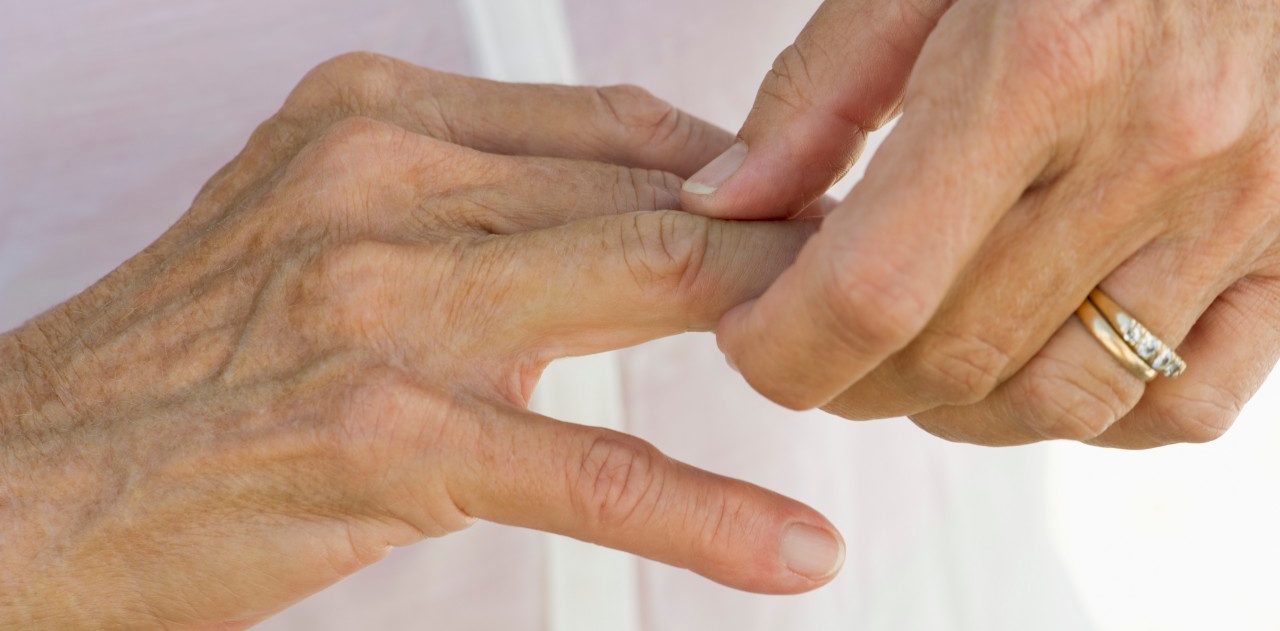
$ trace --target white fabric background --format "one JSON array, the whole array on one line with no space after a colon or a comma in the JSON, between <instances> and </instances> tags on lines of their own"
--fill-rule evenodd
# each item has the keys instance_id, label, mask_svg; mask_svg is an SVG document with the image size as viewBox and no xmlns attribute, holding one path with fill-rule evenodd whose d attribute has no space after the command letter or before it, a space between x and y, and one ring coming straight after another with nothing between
<instances>
[{"instance_id":1,"label":"white fabric background","mask_svg":"<svg viewBox=\"0 0 1280 631\"><path fill-rule=\"evenodd\" d=\"M1280 630L1280 549L1274 533L1280 532L1280 385L1274 378L1229 435L1218 443L1133 454L1058 444L997 451L940 443L901 421L851 425L820 414L792 414L765 403L727 370L708 335L665 340L620 354L623 424L679 458L788 493L828 513L851 545L845 573L826 589L795 598L762 597L730 591L685 572L642 561L634 564L635 615L644 629L825 630L967 629ZM449 0L188 0L50 0L41 4L0 0L0 329L10 328L86 286L154 238L182 212L202 181L235 152L256 123L269 115L308 67L341 51L367 48L457 72L492 71L492 50L478 46L467 5ZM637 82L710 120L734 128L749 107L756 83L772 57L801 26L817 2L749 3L733 0L562 0L570 42L502 43L573 51L578 79L586 83ZM557 623L546 539L540 534L482 524L464 533L398 551L385 561L265 624L264 629L541 629Z\"/></svg>"}]
</instances>

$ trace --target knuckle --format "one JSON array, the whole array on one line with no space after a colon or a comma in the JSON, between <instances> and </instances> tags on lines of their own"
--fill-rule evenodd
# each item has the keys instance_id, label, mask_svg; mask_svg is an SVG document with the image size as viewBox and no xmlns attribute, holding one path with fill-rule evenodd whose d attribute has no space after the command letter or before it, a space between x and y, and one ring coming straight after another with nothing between
<instances>
[{"instance_id":1,"label":"knuckle","mask_svg":"<svg viewBox=\"0 0 1280 631\"><path fill-rule=\"evenodd\" d=\"M1163 396L1152 398L1151 413L1154 427L1167 439L1173 442L1196 443L1207 443L1221 438L1230 428L1242 410L1242 404L1232 393L1207 386L1198 387L1199 392L1174 394L1166 392Z\"/></svg>"},{"instance_id":2,"label":"knuckle","mask_svg":"<svg viewBox=\"0 0 1280 631\"><path fill-rule=\"evenodd\" d=\"M899 12L902 16L900 23L906 26L935 22L941 14L953 4L955 0L898 0L897 7Z\"/></svg>"},{"instance_id":3,"label":"knuckle","mask_svg":"<svg viewBox=\"0 0 1280 631\"><path fill-rule=\"evenodd\" d=\"M387 147L402 137L405 131L395 126L365 117L346 117L335 122L306 146L296 159L293 166L312 175L317 171L329 176L364 175L368 170L385 168L388 154Z\"/></svg>"},{"instance_id":4,"label":"knuckle","mask_svg":"<svg viewBox=\"0 0 1280 631\"><path fill-rule=\"evenodd\" d=\"M997 388L1012 360L1010 355L995 344L978 335L956 335L920 343L920 349L910 351L906 360L910 363L913 380L921 384L919 390L947 405L970 405L983 400Z\"/></svg>"},{"instance_id":5,"label":"knuckle","mask_svg":"<svg viewBox=\"0 0 1280 631\"><path fill-rule=\"evenodd\" d=\"M386 144L399 138L404 132L401 128L372 118L357 116L343 118L330 125L317 140L318 145L335 153L348 154L354 152L375 153L382 149Z\"/></svg>"},{"instance_id":6,"label":"knuckle","mask_svg":"<svg viewBox=\"0 0 1280 631\"><path fill-rule=\"evenodd\" d=\"M571 495L579 505L580 512L591 524L602 527L616 527L641 521L658 505L667 469L666 458L651 445L639 439L623 434L610 432L593 436L580 455L580 461L571 464Z\"/></svg>"},{"instance_id":7,"label":"knuckle","mask_svg":"<svg viewBox=\"0 0 1280 631\"><path fill-rule=\"evenodd\" d=\"M903 347L923 329L931 315L930 303L922 297L911 274L901 265L888 258L881 258L876 262L861 262L855 266L843 266L831 256L831 268L825 276L826 281L820 290L824 303L832 312L832 316L839 325L835 333L841 336L840 340L853 349L872 355L878 355L895 351Z\"/></svg>"},{"instance_id":8,"label":"knuckle","mask_svg":"<svg viewBox=\"0 0 1280 631\"><path fill-rule=\"evenodd\" d=\"M591 88L595 93L598 103L614 122L625 128L651 128L668 117L671 111L675 109L672 105L654 95L644 88L634 85L625 84Z\"/></svg>"},{"instance_id":9,"label":"knuckle","mask_svg":"<svg viewBox=\"0 0 1280 631\"><path fill-rule=\"evenodd\" d=\"M669 294L684 295L699 280L711 237L710 222L705 218L676 211L630 212L619 224L620 251L626 265L637 285L645 290Z\"/></svg>"},{"instance_id":10,"label":"knuckle","mask_svg":"<svg viewBox=\"0 0 1280 631\"><path fill-rule=\"evenodd\" d=\"M1028 79L1054 94L1083 94L1101 83L1110 73L1114 57L1106 49L1117 37L1108 32L1118 27L1118 4L1107 0L1089 0L1085 2L1066 3L1052 8L1046 3L1012 3L1010 53L1013 57L1013 69L1024 80Z\"/></svg>"},{"instance_id":11,"label":"knuckle","mask_svg":"<svg viewBox=\"0 0 1280 631\"><path fill-rule=\"evenodd\" d=\"M1045 357L1037 357L1027 367L1023 395L1029 407L1021 421L1028 427L1045 438L1084 441L1096 438L1134 407L1140 398L1143 390L1140 384L1119 385L1111 379L1096 375L1084 367Z\"/></svg>"},{"instance_id":12,"label":"knuckle","mask_svg":"<svg viewBox=\"0 0 1280 631\"><path fill-rule=\"evenodd\" d=\"M636 85L613 85L593 88L595 99L607 120L616 128L624 143L636 149L663 144L685 138L694 131L691 121L686 114L666 101L657 97L647 90Z\"/></svg>"},{"instance_id":13,"label":"knuckle","mask_svg":"<svg viewBox=\"0 0 1280 631\"><path fill-rule=\"evenodd\" d=\"M699 517L697 541L706 549L719 550L730 549L740 541L745 530L753 525L750 516L750 507L745 498L721 489L715 489L702 498L699 507Z\"/></svg>"},{"instance_id":14,"label":"knuckle","mask_svg":"<svg viewBox=\"0 0 1280 631\"><path fill-rule=\"evenodd\" d=\"M615 208L620 212L671 209L679 205L680 178L672 173L658 170L617 166L616 171L616 180L614 188Z\"/></svg>"},{"instance_id":15,"label":"knuckle","mask_svg":"<svg viewBox=\"0 0 1280 631\"><path fill-rule=\"evenodd\" d=\"M367 51L349 51L335 56L322 63L317 67L341 76L354 77L358 79L367 74L380 75L388 70L404 63L394 58L384 55Z\"/></svg>"},{"instance_id":16,"label":"knuckle","mask_svg":"<svg viewBox=\"0 0 1280 631\"><path fill-rule=\"evenodd\" d=\"M1248 92L1253 89L1243 82L1229 78L1230 72L1220 76L1191 79L1192 85L1176 90L1165 87L1149 91L1143 111L1144 136L1152 143L1151 151L1143 152L1145 165L1157 176L1165 179L1177 177L1187 171L1193 171L1245 142L1254 120L1256 98Z\"/></svg>"},{"instance_id":17,"label":"knuckle","mask_svg":"<svg viewBox=\"0 0 1280 631\"><path fill-rule=\"evenodd\" d=\"M311 138L313 130L309 124L292 118L280 112L260 124L251 134L243 154L247 162L255 166L259 163L273 164L279 159L283 165L301 150Z\"/></svg>"},{"instance_id":18,"label":"knuckle","mask_svg":"<svg viewBox=\"0 0 1280 631\"><path fill-rule=\"evenodd\" d=\"M364 117L348 117L337 121L306 145L291 162L286 170L282 184L285 188L298 191L305 196L322 198L323 203L311 204L317 211L332 212L365 209L383 192L390 190L387 179L399 177L400 150L408 144L408 133L399 127Z\"/></svg>"},{"instance_id":19,"label":"knuckle","mask_svg":"<svg viewBox=\"0 0 1280 631\"><path fill-rule=\"evenodd\" d=\"M877 16L877 21L888 27L870 29L878 44L900 59L912 59L918 57L919 51L910 40L906 41L901 37L901 33L918 33L925 29L932 30L943 12L954 0L894 0L890 2L880 3L880 9L888 14L882 17Z\"/></svg>"},{"instance_id":20,"label":"knuckle","mask_svg":"<svg viewBox=\"0 0 1280 631\"><path fill-rule=\"evenodd\" d=\"M329 112L346 113L357 111L365 106L383 102L394 90L401 67L408 64L393 58L369 52L347 52L319 64L305 75L286 102L285 110L302 114L313 114L317 112Z\"/></svg>"},{"instance_id":21,"label":"knuckle","mask_svg":"<svg viewBox=\"0 0 1280 631\"><path fill-rule=\"evenodd\" d=\"M760 98L771 100L791 110L802 111L811 108L814 88L810 55L807 51L808 45L798 41L783 49L776 58L761 85L759 93Z\"/></svg>"}]
</instances>

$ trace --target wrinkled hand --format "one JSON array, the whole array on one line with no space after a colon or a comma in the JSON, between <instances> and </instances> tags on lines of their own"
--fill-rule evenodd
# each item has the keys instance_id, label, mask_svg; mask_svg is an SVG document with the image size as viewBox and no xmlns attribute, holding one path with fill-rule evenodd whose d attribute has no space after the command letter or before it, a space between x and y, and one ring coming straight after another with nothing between
<instances>
[{"instance_id":1,"label":"wrinkled hand","mask_svg":"<svg viewBox=\"0 0 1280 631\"><path fill-rule=\"evenodd\" d=\"M678 206L680 177L728 146L733 138L632 88L565 88L498 84L437 73L385 58L356 54L325 63L308 75L235 160L213 177L185 216L151 247L81 295L0 340L0 627L246 626L382 557L390 547L461 530L478 518L565 534L686 567L734 587L765 592L799 592L824 584L839 564L840 547L831 525L809 508L754 486L672 461L638 438L539 417L525 407L542 367L556 357L592 353L711 325L730 307L763 291L813 231L800 223L735 224L662 209Z\"/></svg>"},{"instance_id":2,"label":"wrinkled hand","mask_svg":"<svg viewBox=\"0 0 1280 631\"><path fill-rule=\"evenodd\" d=\"M1269 1L915 0L828 0L766 78L738 145L689 180L684 208L719 217L778 217L797 213L848 169L866 134L903 108L904 114L858 184L789 269L759 300L728 313L718 330L721 346L753 386L777 402L796 408L819 406L852 419L910 415L921 427L949 439L1001 445L1063 437L1128 448L1213 439L1228 427L1280 357L1280 5ZM1190 368L1180 379L1144 384L1126 373L1071 314L1098 285L1185 356Z\"/></svg>"}]
</instances>

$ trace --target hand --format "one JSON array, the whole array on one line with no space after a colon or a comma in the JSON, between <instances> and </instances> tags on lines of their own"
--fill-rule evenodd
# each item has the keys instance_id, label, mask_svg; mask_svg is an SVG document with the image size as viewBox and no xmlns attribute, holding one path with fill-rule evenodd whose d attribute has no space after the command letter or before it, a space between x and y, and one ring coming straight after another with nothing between
<instances>
[{"instance_id":1,"label":"hand","mask_svg":"<svg viewBox=\"0 0 1280 631\"><path fill-rule=\"evenodd\" d=\"M731 137L632 88L571 88L506 85L442 74L359 53L322 64L295 89L281 111L256 130L243 152L208 183L186 215L156 243L80 296L0 339L0 627L245 626L379 559L392 547L461 530L478 518L560 533L680 565L737 588L766 592L800 592L825 583L838 567L841 544L832 526L808 506L671 460L637 438L539 417L525 408L540 371L553 358L604 351L683 331L709 329L727 308L763 291L813 231L798 223L733 224L662 209L678 206L679 177L731 143Z\"/></svg>"},{"instance_id":2,"label":"hand","mask_svg":"<svg viewBox=\"0 0 1280 631\"><path fill-rule=\"evenodd\" d=\"M1275 2L1198 0L1180 2L1056 0L828 0L766 78L738 145L691 179L684 193L685 208L720 217L758 218L792 215L826 189L852 162L867 131L885 123L902 104L904 114L859 183L780 279L758 300L726 314L719 328L720 345L757 390L794 409L819 406L852 419L909 415L925 429L950 439L1002 446L1058 437L1132 448L1213 439L1225 431L1280 357L1280 74L1280 7ZM1144 384L1124 371L1072 314L1097 285L1183 354L1190 368L1181 378Z\"/></svg>"}]
</instances>

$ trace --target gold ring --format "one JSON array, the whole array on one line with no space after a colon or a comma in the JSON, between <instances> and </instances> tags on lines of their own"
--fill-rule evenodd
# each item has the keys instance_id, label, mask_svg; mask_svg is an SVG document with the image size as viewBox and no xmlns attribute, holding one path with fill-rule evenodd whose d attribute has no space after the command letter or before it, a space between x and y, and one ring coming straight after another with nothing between
<instances>
[{"instance_id":1,"label":"gold ring","mask_svg":"<svg viewBox=\"0 0 1280 631\"><path fill-rule=\"evenodd\" d=\"M1111 327L1120 334L1125 343L1146 363L1153 369L1169 378L1176 378L1185 372L1187 366L1184 360L1168 345L1152 333L1134 317L1122 308L1102 290L1094 288L1088 299L1107 320Z\"/></svg>"},{"instance_id":2,"label":"gold ring","mask_svg":"<svg viewBox=\"0 0 1280 631\"><path fill-rule=\"evenodd\" d=\"M1089 331L1112 355L1120 364L1132 374L1144 382L1149 382L1157 378L1157 372L1149 365L1132 349L1112 326L1108 320L1091 301L1087 300L1077 309L1077 315Z\"/></svg>"}]
</instances>

